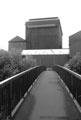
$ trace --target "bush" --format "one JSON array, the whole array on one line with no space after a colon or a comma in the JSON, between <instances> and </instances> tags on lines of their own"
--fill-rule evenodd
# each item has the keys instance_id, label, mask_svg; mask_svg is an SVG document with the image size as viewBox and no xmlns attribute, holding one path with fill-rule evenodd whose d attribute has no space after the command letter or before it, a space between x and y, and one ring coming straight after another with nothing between
<instances>
[{"instance_id":1,"label":"bush","mask_svg":"<svg viewBox=\"0 0 81 120\"><path fill-rule=\"evenodd\" d=\"M76 53L76 55L68 61L65 65L65 67L66 67L80 74L81 74L81 54L80 53Z\"/></svg>"},{"instance_id":2,"label":"bush","mask_svg":"<svg viewBox=\"0 0 81 120\"><path fill-rule=\"evenodd\" d=\"M26 69L37 65L37 63L36 59L35 59L31 56L27 56L25 57L19 61L19 65L20 69L19 67L20 71L22 71L26 70Z\"/></svg>"},{"instance_id":3,"label":"bush","mask_svg":"<svg viewBox=\"0 0 81 120\"><path fill-rule=\"evenodd\" d=\"M10 52L2 50L0 50L0 81L4 80L5 79L18 73L24 71L22 70L27 70L29 68L37 65L37 63L36 59L31 56L24 56L24 58L21 54L21 51L19 50L13 49L15 50L13 50Z\"/></svg>"},{"instance_id":4,"label":"bush","mask_svg":"<svg viewBox=\"0 0 81 120\"><path fill-rule=\"evenodd\" d=\"M0 50L0 81L10 76L11 72L11 61L10 56L8 52L3 50Z\"/></svg>"}]
</instances>

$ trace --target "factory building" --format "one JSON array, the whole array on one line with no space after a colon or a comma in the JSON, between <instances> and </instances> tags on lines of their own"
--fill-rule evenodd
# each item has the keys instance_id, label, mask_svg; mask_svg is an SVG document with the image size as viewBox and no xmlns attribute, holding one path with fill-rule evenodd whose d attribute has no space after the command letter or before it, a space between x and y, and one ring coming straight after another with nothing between
<instances>
[{"instance_id":1,"label":"factory building","mask_svg":"<svg viewBox=\"0 0 81 120\"><path fill-rule=\"evenodd\" d=\"M26 31L26 41L30 42L31 46L31 49L61 49L62 47L62 34L63 36L61 26L59 18L55 17L53 18L47 18L35 19L31 19L25 23Z\"/></svg>"},{"instance_id":2,"label":"factory building","mask_svg":"<svg viewBox=\"0 0 81 120\"><path fill-rule=\"evenodd\" d=\"M70 53L70 57L72 57L77 53L81 53L81 31L78 32L70 36L69 37L69 43Z\"/></svg>"}]
</instances>

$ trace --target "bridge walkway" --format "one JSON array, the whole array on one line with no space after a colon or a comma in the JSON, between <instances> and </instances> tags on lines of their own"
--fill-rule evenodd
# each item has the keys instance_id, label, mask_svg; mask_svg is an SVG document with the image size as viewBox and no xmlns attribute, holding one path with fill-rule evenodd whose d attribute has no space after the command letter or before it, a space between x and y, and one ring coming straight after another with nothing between
<instances>
[{"instance_id":1,"label":"bridge walkway","mask_svg":"<svg viewBox=\"0 0 81 120\"><path fill-rule=\"evenodd\" d=\"M26 98L22 105L16 114L14 118L14 120L81 120L81 115L75 105L72 99L69 95L61 81L57 73L53 71L44 71L44 72L40 74L36 83L32 89L31 89L30 93Z\"/></svg>"}]
</instances>

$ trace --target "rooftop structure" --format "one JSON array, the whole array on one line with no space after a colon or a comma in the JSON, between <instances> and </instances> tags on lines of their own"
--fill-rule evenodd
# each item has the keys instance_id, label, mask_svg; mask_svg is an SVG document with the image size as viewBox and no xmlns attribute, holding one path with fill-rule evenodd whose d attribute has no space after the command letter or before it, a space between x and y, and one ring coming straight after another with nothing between
<instances>
[{"instance_id":1,"label":"rooftop structure","mask_svg":"<svg viewBox=\"0 0 81 120\"><path fill-rule=\"evenodd\" d=\"M69 41L70 53L70 57L72 57L77 53L81 53L81 31L77 32L74 34L70 36L69 37Z\"/></svg>"},{"instance_id":2,"label":"rooftop structure","mask_svg":"<svg viewBox=\"0 0 81 120\"><path fill-rule=\"evenodd\" d=\"M63 35L61 27L60 21L58 17L55 17L51 18L43 18L35 19L31 19L25 23L26 27L26 40L31 42L32 49L58 49L62 48L62 35Z\"/></svg>"},{"instance_id":3,"label":"rooftop structure","mask_svg":"<svg viewBox=\"0 0 81 120\"><path fill-rule=\"evenodd\" d=\"M22 49L26 49L26 41L22 38L18 36L15 37L9 41L9 51L13 49L14 48L24 50Z\"/></svg>"}]
</instances>

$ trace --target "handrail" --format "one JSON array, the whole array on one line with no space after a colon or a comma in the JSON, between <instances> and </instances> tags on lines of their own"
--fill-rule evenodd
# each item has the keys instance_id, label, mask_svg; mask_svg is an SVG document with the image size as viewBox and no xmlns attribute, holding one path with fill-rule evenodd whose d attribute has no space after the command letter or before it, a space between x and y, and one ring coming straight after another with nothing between
<instances>
[{"instance_id":1,"label":"handrail","mask_svg":"<svg viewBox=\"0 0 81 120\"><path fill-rule=\"evenodd\" d=\"M10 82L17 79L19 77L20 77L25 74L25 73L30 71L34 69L35 68L39 67L41 66L36 66L31 68L30 68L26 70L15 75L4 80L0 82L0 88L3 87Z\"/></svg>"},{"instance_id":2,"label":"handrail","mask_svg":"<svg viewBox=\"0 0 81 120\"><path fill-rule=\"evenodd\" d=\"M0 83L0 120L5 120L5 119L10 117L11 119L12 112L18 103L28 90L29 88L33 83L40 73L44 71L45 69L46 71L46 67L44 66L36 66L27 70L17 74L1 82Z\"/></svg>"},{"instance_id":3,"label":"handrail","mask_svg":"<svg viewBox=\"0 0 81 120\"><path fill-rule=\"evenodd\" d=\"M54 67L53 65L53 70L55 70L60 76L69 89L75 99L76 99L80 106L81 106L81 75L69 69L59 65L55 65Z\"/></svg>"},{"instance_id":4,"label":"handrail","mask_svg":"<svg viewBox=\"0 0 81 120\"><path fill-rule=\"evenodd\" d=\"M65 67L58 65L57 66L63 69L72 74L76 77L80 79L81 79L81 75Z\"/></svg>"}]
</instances>

